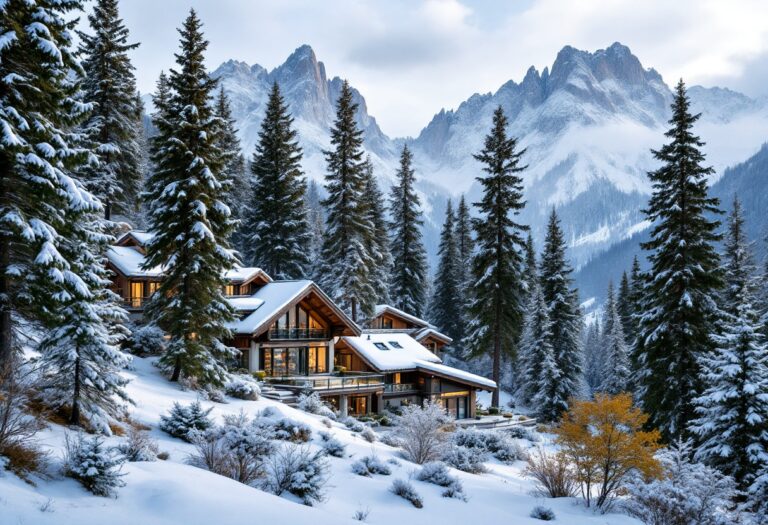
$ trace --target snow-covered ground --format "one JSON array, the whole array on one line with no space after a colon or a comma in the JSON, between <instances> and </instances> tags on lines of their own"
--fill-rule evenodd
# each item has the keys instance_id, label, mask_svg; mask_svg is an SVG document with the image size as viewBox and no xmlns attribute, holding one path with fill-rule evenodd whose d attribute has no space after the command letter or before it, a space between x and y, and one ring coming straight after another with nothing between
<instances>
[{"instance_id":1,"label":"snow-covered ground","mask_svg":"<svg viewBox=\"0 0 768 525\"><path fill-rule=\"evenodd\" d=\"M487 523L537 524L542 522L528 516L534 506L543 505L553 509L559 523L570 525L639 525L638 521L619 514L597 515L572 498L546 499L532 495L533 483L522 476L524 461L509 465L489 462L490 472L480 475L452 471L462 481L468 502L441 497L442 488L415 480L413 474L421 468L400 458L398 450L378 442L372 444L337 423L330 431L347 446L346 458L329 458L331 473L325 501L313 507L307 507L294 500L278 497L185 464L185 459L194 447L157 430L158 418L177 401L186 404L196 399L195 392L183 391L162 377L148 359L136 358L129 376L132 380L128 390L136 404L132 409L132 418L153 427L150 433L170 456L168 460L149 463L127 463L124 469L126 486L120 489L116 499L92 496L73 480L56 477L50 480L37 480L36 488L6 472L0 473L0 525L92 525L215 524L220 525L255 523L282 525L359 523L352 516L359 510L369 512L366 524L402 524L427 519L446 524ZM276 407L285 415L311 425L315 444L320 430L327 430L320 418L267 399L257 401L229 400L228 404L202 403L214 407L212 415L217 417L242 410L251 415L270 406ZM357 459L373 453L383 460L398 459L391 476L360 477L351 472L350 464ZM395 478L410 479L423 498L425 506L420 510L388 491ZM66 429L53 425L39 436L56 460L61 457ZM117 444L123 438L113 437L108 442Z\"/></svg>"}]
</instances>

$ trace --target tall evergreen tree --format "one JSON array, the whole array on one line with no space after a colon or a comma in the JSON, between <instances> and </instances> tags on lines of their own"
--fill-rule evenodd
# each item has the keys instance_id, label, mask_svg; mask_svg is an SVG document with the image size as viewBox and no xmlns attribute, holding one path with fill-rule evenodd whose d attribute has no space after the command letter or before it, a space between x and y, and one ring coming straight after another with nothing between
<instances>
[{"instance_id":1,"label":"tall evergreen tree","mask_svg":"<svg viewBox=\"0 0 768 525\"><path fill-rule=\"evenodd\" d=\"M308 250L310 262L309 273L309 277L315 281L320 281L322 264L322 251L325 222L325 215L321 201L322 201L318 185L315 181L310 179L308 183L306 202L306 209L309 232L309 246Z\"/></svg>"},{"instance_id":2,"label":"tall evergreen tree","mask_svg":"<svg viewBox=\"0 0 768 525\"><path fill-rule=\"evenodd\" d=\"M641 372L639 351L641 346L638 341L639 333L639 324L643 314L642 308L642 304L645 282L645 277L641 270L639 260L636 255L633 259L630 276L630 287L629 300L631 312L631 321L630 330L625 335L629 345L631 368L632 372L631 377L631 388L633 392L639 392L639 377Z\"/></svg>"},{"instance_id":3,"label":"tall evergreen tree","mask_svg":"<svg viewBox=\"0 0 768 525\"><path fill-rule=\"evenodd\" d=\"M717 347L714 353L705 355L703 363L703 382L706 386L702 395L696 399L696 418L690 427L700 442L696 457L732 476L743 491L749 488L761 471L768 467L768 345L760 330L758 313L755 308L755 287L750 249L744 233L744 221L739 201L735 200L729 223L725 249L725 287L722 295L723 331L715 336Z\"/></svg>"},{"instance_id":4,"label":"tall evergreen tree","mask_svg":"<svg viewBox=\"0 0 768 525\"><path fill-rule=\"evenodd\" d=\"M86 78L82 86L84 99L95 104L93 110L82 126L84 138L97 153L101 162L84 166L80 171L80 176L90 191L100 199L103 204L105 216L108 220L113 212L132 215L138 211L139 195L143 177L141 168L142 144L141 129L142 105L137 92L134 70L127 53L138 47L138 43L129 43L129 31L120 17L117 0L97 0L88 19L91 33L78 31L81 40L80 51L83 57L82 65L86 73Z\"/></svg>"},{"instance_id":5,"label":"tall evergreen tree","mask_svg":"<svg viewBox=\"0 0 768 525\"><path fill-rule=\"evenodd\" d=\"M421 229L423 222L419 197L415 190L415 175L412 165L412 155L406 144L401 153L399 170L396 174L397 182L393 187L390 202L390 214L392 219L390 243L393 262L391 289L393 306L421 318L426 302L427 274L427 259Z\"/></svg>"},{"instance_id":6,"label":"tall evergreen tree","mask_svg":"<svg viewBox=\"0 0 768 525\"><path fill-rule=\"evenodd\" d=\"M446 214L441 233L438 253L439 261L434 280L431 317L434 324L442 331L458 342L461 337L456 321L461 315L461 301L463 284L460 280L459 253L456 238L455 217L451 200L449 198L446 208Z\"/></svg>"},{"instance_id":7,"label":"tall evergreen tree","mask_svg":"<svg viewBox=\"0 0 768 525\"><path fill-rule=\"evenodd\" d=\"M121 416L121 407L129 398L125 388L128 381L120 372L131 360L119 347L126 333L122 325L127 321L127 313L118 306L119 298L109 289L110 281L104 255L113 239L106 231L111 223L101 219L101 206L95 206L90 209L73 210L62 233L63 237L57 250L69 260L70 276L59 284L57 308L49 313L39 346L42 375L42 396L49 408L69 412L69 423L75 425L83 423L90 428L109 435L111 431L109 426L110 418Z\"/></svg>"},{"instance_id":8,"label":"tall evergreen tree","mask_svg":"<svg viewBox=\"0 0 768 525\"><path fill-rule=\"evenodd\" d=\"M631 297L632 292L629 277L626 271L623 271L621 279L617 299L617 306L622 325L623 332L628 345L631 345L632 339L631 333L633 330L633 307Z\"/></svg>"},{"instance_id":9,"label":"tall evergreen tree","mask_svg":"<svg viewBox=\"0 0 768 525\"><path fill-rule=\"evenodd\" d=\"M581 394L583 382L583 361L581 342L582 321L578 301L577 291L571 288L573 270L566 258L566 245L558 217L553 209L549 220L545 242L540 264L540 275L542 291L552 326L552 346L554 353L554 362L558 372L558 389L552 391L560 397L556 400L547 400L549 406L567 406L568 400Z\"/></svg>"},{"instance_id":10,"label":"tall evergreen tree","mask_svg":"<svg viewBox=\"0 0 768 525\"><path fill-rule=\"evenodd\" d=\"M223 169L219 178L224 190L224 201L229 207L232 218L241 221L249 200L251 189L246 173L245 159L242 153L235 121L233 117L230 102L222 86L221 85L214 104L215 115L219 120L218 146L222 155ZM243 240L238 229L232 234L232 243L242 254Z\"/></svg>"},{"instance_id":11,"label":"tall evergreen tree","mask_svg":"<svg viewBox=\"0 0 768 525\"><path fill-rule=\"evenodd\" d=\"M608 297L606 302L604 318L604 331L602 337L602 347L604 356L602 376L602 381L599 390L610 395L615 395L629 390L630 384L631 369L628 348L626 344L623 328L622 319L619 312L619 305L614 293L613 283L609 282Z\"/></svg>"},{"instance_id":12,"label":"tall evergreen tree","mask_svg":"<svg viewBox=\"0 0 768 525\"><path fill-rule=\"evenodd\" d=\"M535 248L531 233L529 232L526 240L525 249L525 259L524 272L525 282L528 294L538 283L538 272Z\"/></svg>"},{"instance_id":13,"label":"tall evergreen tree","mask_svg":"<svg viewBox=\"0 0 768 525\"><path fill-rule=\"evenodd\" d=\"M583 344L584 350L584 371L585 381L591 395L601 391L603 383L603 375L605 367L605 357L606 353L603 348L603 337L599 320L597 320L586 327Z\"/></svg>"},{"instance_id":14,"label":"tall evergreen tree","mask_svg":"<svg viewBox=\"0 0 768 525\"><path fill-rule=\"evenodd\" d=\"M234 312L223 295L224 273L236 263L227 240L234 226L225 198L225 187L220 181L224 167L224 156L218 146L220 127L210 102L216 84L204 67L204 53L208 44L201 31L201 22L192 9L181 30L181 52L175 55L179 70L172 70L167 82L169 91L154 119L159 132L152 140L152 159L154 166L144 197L149 207L149 229L154 234L146 248L146 267L164 266L165 276L158 293L154 293L145 314L170 335L167 349L160 362L172 370L171 380L176 381L182 375L195 377L203 384L221 384L227 375L221 360L235 356L235 351L222 342L230 334L224 323L234 319Z\"/></svg>"},{"instance_id":15,"label":"tall evergreen tree","mask_svg":"<svg viewBox=\"0 0 768 525\"><path fill-rule=\"evenodd\" d=\"M458 269L458 280L462 290L471 290L472 282L472 261L475 245L469 209L466 203L464 195L462 195L457 208L455 225L457 250L459 258ZM459 315L455 321L456 333L460 336L453 344L458 345L463 345L468 333L470 320L469 306L471 302L471 294L463 293L459 299Z\"/></svg>"},{"instance_id":16,"label":"tall evergreen tree","mask_svg":"<svg viewBox=\"0 0 768 525\"><path fill-rule=\"evenodd\" d=\"M641 246L649 252L651 268L643 294L642 307L643 312L637 340L639 365L639 393L643 408L650 416L649 425L659 428L664 439L668 441L683 436L694 414L693 400L701 391L699 363L712 351L718 313L715 294L722 284L719 258L712 244L720 238L716 231L720 222L707 218L709 213L719 213L717 199L707 197L707 177L713 170L704 166L703 144L691 129L700 116L691 114L685 86L681 79L676 88L672 109L671 127L664 135L671 140L653 154L662 166L649 174L654 189L645 214L653 224L650 241Z\"/></svg>"},{"instance_id":17,"label":"tall evergreen tree","mask_svg":"<svg viewBox=\"0 0 768 525\"><path fill-rule=\"evenodd\" d=\"M309 229L304 202L306 195L306 182L300 166L302 156L293 122L278 85L274 82L268 101L251 167L254 180L253 193L243 226L245 238L245 256L248 263L261 268L274 278L281 279L305 278L309 273Z\"/></svg>"},{"instance_id":18,"label":"tall evergreen tree","mask_svg":"<svg viewBox=\"0 0 768 525\"><path fill-rule=\"evenodd\" d=\"M474 157L484 165L485 176L477 178L483 189L483 199L474 205L479 209L480 217L473 220L473 227L476 234L478 249L473 259L472 274L475 281L472 291L472 302L469 307L471 318L471 341L473 354L491 353L493 361L493 379L498 384L501 377L501 362L503 354L515 358L515 345L522 330L524 306L520 301L524 291L522 268L522 253L525 243L522 233L528 229L514 219L524 207L522 177L518 174L526 168L520 165L520 160L525 151L517 151L517 139L506 136L507 119L500 106L494 113L492 131L486 136L483 150ZM492 406L499 407L499 391L495 390L492 397Z\"/></svg>"},{"instance_id":19,"label":"tall evergreen tree","mask_svg":"<svg viewBox=\"0 0 768 525\"><path fill-rule=\"evenodd\" d=\"M73 53L71 12L83 8L80 0L66 0L45 3L10 0L0 4L0 146L0 367L10 367L18 358L27 333L49 313L57 309L58 289L65 280L78 278L69 269L69 262L58 250L70 210L92 210L98 203L71 176L72 171L95 159L82 146L82 137L73 131L87 115L91 107L78 101L83 72Z\"/></svg>"},{"instance_id":20,"label":"tall evergreen tree","mask_svg":"<svg viewBox=\"0 0 768 525\"><path fill-rule=\"evenodd\" d=\"M516 379L516 397L525 404L533 403L538 393L553 386L545 384L543 374L545 362L552 357L551 336L551 325L541 289L537 282L533 282L533 288L528 291L528 301L518 355L515 361Z\"/></svg>"},{"instance_id":21,"label":"tall evergreen tree","mask_svg":"<svg viewBox=\"0 0 768 525\"><path fill-rule=\"evenodd\" d=\"M333 149L325 152L328 172L325 178L328 197L322 202L327 211L326 227L323 245L320 284L342 308L356 320L359 313L366 317L372 315L375 304L375 292L372 285L371 269L375 267L375 262L369 252L367 242L370 237L371 224L366 218L363 196L365 185L362 131L357 128L355 116L358 106L353 100L351 88L345 80L337 104L337 113L331 132L331 145Z\"/></svg>"},{"instance_id":22,"label":"tall evergreen tree","mask_svg":"<svg viewBox=\"0 0 768 525\"><path fill-rule=\"evenodd\" d=\"M363 205L365 209L365 217L370 226L370 233L367 244L367 249L374 263L371 273L371 281L375 295L375 299L378 304L388 304L390 300L390 281L393 263L390 248L388 233L389 229L386 217L385 199L380 189L373 171L373 165L368 157L364 171L365 185L363 196Z\"/></svg>"}]
</instances>

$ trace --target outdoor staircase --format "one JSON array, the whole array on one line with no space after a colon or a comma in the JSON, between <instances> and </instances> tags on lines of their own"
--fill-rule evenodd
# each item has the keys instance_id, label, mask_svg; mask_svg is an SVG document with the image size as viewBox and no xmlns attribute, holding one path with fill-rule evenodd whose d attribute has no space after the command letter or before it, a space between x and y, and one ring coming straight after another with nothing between
<instances>
[{"instance_id":1,"label":"outdoor staircase","mask_svg":"<svg viewBox=\"0 0 768 525\"><path fill-rule=\"evenodd\" d=\"M262 385L261 395L265 398L281 402L289 406L294 407L296 406L298 399L296 393L291 390L276 388L266 385Z\"/></svg>"}]
</instances>

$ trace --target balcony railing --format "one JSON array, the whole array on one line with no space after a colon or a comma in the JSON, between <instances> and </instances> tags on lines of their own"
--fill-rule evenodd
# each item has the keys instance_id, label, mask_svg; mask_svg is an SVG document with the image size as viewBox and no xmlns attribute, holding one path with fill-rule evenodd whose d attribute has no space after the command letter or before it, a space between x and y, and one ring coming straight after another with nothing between
<instances>
[{"instance_id":1,"label":"balcony railing","mask_svg":"<svg viewBox=\"0 0 768 525\"><path fill-rule=\"evenodd\" d=\"M418 391L418 386L413 383L401 383L397 384L385 384L385 393L397 393L414 391Z\"/></svg>"},{"instance_id":2,"label":"balcony railing","mask_svg":"<svg viewBox=\"0 0 768 525\"><path fill-rule=\"evenodd\" d=\"M270 328L269 335L270 340L292 340L329 339L329 333L327 330L320 328L301 328L296 327L292 328Z\"/></svg>"},{"instance_id":3,"label":"balcony railing","mask_svg":"<svg viewBox=\"0 0 768 525\"><path fill-rule=\"evenodd\" d=\"M384 386L384 376L380 374L346 372L344 375L336 374L328 374L308 376L267 377L265 381L279 388L287 388L299 390L308 389L317 391L338 390L365 390L381 386Z\"/></svg>"},{"instance_id":4,"label":"balcony railing","mask_svg":"<svg viewBox=\"0 0 768 525\"><path fill-rule=\"evenodd\" d=\"M147 302L149 301L150 297L134 297L129 299L125 299L121 302L123 307L129 309L143 309Z\"/></svg>"}]
</instances>

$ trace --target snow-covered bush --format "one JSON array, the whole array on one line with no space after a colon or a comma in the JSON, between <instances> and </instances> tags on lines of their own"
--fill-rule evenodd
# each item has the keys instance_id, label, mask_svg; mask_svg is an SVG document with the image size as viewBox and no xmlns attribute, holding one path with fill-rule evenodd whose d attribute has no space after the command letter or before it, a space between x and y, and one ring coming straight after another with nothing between
<instances>
[{"instance_id":1,"label":"snow-covered bush","mask_svg":"<svg viewBox=\"0 0 768 525\"><path fill-rule=\"evenodd\" d=\"M322 416L335 421L336 416L333 410L324 403L316 392L313 392L308 394L301 394L298 399L297 406L300 410L313 414Z\"/></svg>"},{"instance_id":2,"label":"snow-covered bush","mask_svg":"<svg viewBox=\"0 0 768 525\"><path fill-rule=\"evenodd\" d=\"M470 473L477 474L483 473L487 470L484 463L488 458L487 453L480 449L467 448L467 447L454 445L448 448L442 457L442 461L459 470Z\"/></svg>"},{"instance_id":3,"label":"snow-covered bush","mask_svg":"<svg viewBox=\"0 0 768 525\"><path fill-rule=\"evenodd\" d=\"M273 426L274 436L275 439L299 443L300 442L308 442L311 438L311 428L306 424L302 422L288 418L282 418L274 422Z\"/></svg>"},{"instance_id":4,"label":"snow-covered bush","mask_svg":"<svg viewBox=\"0 0 768 525\"><path fill-rule=\"evenodd\" d=\"M285 443L266 459L265 466L265 475L262 488L276 495L281 495L287 492L301 498L304 504L309 506L324 499L324 489L329 477L329 465L322 452L312 454L307 446Z\"/></svg>"},{"instance_id":5,"label":"snow-covered bush","mask_svg":"<svg viewBox=\"0 0 768 525\"><path fill-rule=\"evenodd\" d=\"M319 434L321 438L321 443L320 445L326 455L340 458L344 456L346 449L345 445L335 438L331 433L323 431Z\"/></svg>"},{"instance_id":6,"label":"snow-covered bush","mask_svg":"<svg viewBox=\"0 0 768 525\"><path fill-rule=\"evenodd\" d=\"M65 454L63 466L63 474L80 482L87 490L96 495L108 497L116 495L116 489L126 485L122 478L121 468L125 460L122 455L113 450L106 448L102 438L97 436L87 439L80 433L74 438L70 435L65 435Z\"/></svg>"},{"instance_id":7,"label":"snow-covered bush","mask_svg":"<svg viewBox=\"0 0 768 525\"><path fill-rule=\"evenodd\" d=\"M444 451L446 440L446 433L441 429L449 420L442 406L428 401L421 407L417 405L408 405L402 409L402 415L397 418L398 434L402 441L402 446L406 459L421 464L438 459Z\"/></svg>"},{"instance_id":8,"label":"snow-covered bush","mask_svg":"<svg viewBox=\"0 0 768 525\"><path fill-rule=\"evenodd\" d=\"M527 427L519 426L515 426L507 429L505 431L509 437L519 439L523 439L532 442L540 442L541 438L539 434L535 429Z\"/></svg>"},{"instance_id":9,"label":"snow-covered bush","mask_svg":"<svg viewBox=\"0 0 768 525\"><path fill-rule=\"evenodd\" d=\"M476 450L482 453L487 452L500 461L508 463L525 458L526 454L514 441L502 433L497 431L481 431L473 429L459 429L453 434L452 439L454 445L468 448Z\"/></svg>"},{"instance_id":10,"label":"snow-covered bush","mask_svg":"<svg viewBox=\"0 0 768 525\"><path fill-rule=\"evenodd\" d=\"M758 476L749 488L748 493L748 499L747 506L754 516L754 525L768 525L768 465L766 465L758 475Z\"/></svg>"},{"instance_id":11,"label":"snow-covered bush","mask_svg":"<svg viewBox=\"0 0 768 525\"><path fill-rule=\"evenodd\" d=\"M387 432L382 434L379 438L380 442L392 447L396 448L400 448L403 443L401 439L397 436L395 432Z\"/></svg>"},{"instance_id":12,"label":"snow-covered bush","mask_svg":"<svg viewBox=\"0 0 768 525\"><path fill-rule=\"evenodd\" d=\"M351 465L352 472L358 475L368 477L374 474L387 475L391 475L391 470L389 466L374 455L370 455L362 458Z\"/></svg>"},{"instance_id":13,"label":"snow-covered bush","mask_svg":"<svg viewBox=\"0 0 768 525\"><path fill-rule=\"evenodd\" d=\"M128 434L127 441L117 446L118 452L122 454L128 462L149 462L156 461L159 450L157 441L152 438L147 431L141 430L130 426Z\"/></svg>"},{"instance_id":14,"label":"snow-covered bush","mask_svg":"<svg viewBox=\"0 0 768 525\"><path fill-rule=\"evenodd\" d=\"M199 401L196 401L187 406L183 406L175 402L168 415L162 415L159 428L165 432L175 437L191 442L189 435L192 430L205 431L214 424L208 416L213 408L203 409Z\"/></svg>"},{"instance_id":15,"label":"snow-covered bush","mask_svg":"<svg viewBox=\"0 0 768 525\"><path fill-rule=\"evenodd\" d=\"M259 387L256 381L244 379L242 377L234 376L226 383L224 388L226 395L238 399L254 401L259 399L261 392Z\"/></svg>"},{"instance_id":16,"label":"snow-covered bush","mask_svg":"<svg viewBox=\"0 0 768 525\"><path fill-rule=\"evenodd\" d=\"M682 525L725 525L737 523L736 519L728 512L736 492L735 484L732 478L723 475L717 470L692 461L692 448L689 442L678 442L656 454L665 471L662 478L646 481L639 477L626 486L628 497L624 503L624 507L628 514L647 524Z\"/></svg>"},{"instance_id":17,"label":"snow-covered bush","mask_svg":"<svg viewBox=\"0 0 768 525\"><path fill-rule=\"evenodd\" d=\"M537 519L545 521L550 521L555 520L555 513L549 508L541 506L537 506L533 508L530 514L531 517Z\"/></svg>"},{"instance_id":18,"label":"snow-covered bush","mask_svg":"<svg viewBox=\"0 0 768 525\"><path fill-rule=\"evenodd\" d=\"M272 433L264 431L264 427L253 425L243 411L238 414L224 416L224 424L218 427L214 426L204 431L192 431L191 436L196 448L196 454L190 457L189 462L194 465L228 477L245 484L250 484L257 480L263 472L264 459L274 451L274 446L270 440Z\"/></svg>"},{"instance_id":19,"label":"snow-covered bush","mask_svg":"<svg viewBox=\"0 0 768 525\"><path fill-rule=\"evenodd\" d=\"M567 497L575 495L577 490L577 482L573 471L563 454L550 454L539 448L538 452L530 455L527 467L523 474L535 480L538 492L543 496L552 498Z\"/></svg>"},{"instance_id":20,"label":"snow-covered bush","mask_svg":"<svg viewBox=\"0 0 768 525\"><path fill-rule=\"evenodd\" d=\"M363 432L366 427L365 425L354 418L348 417L341 421L350 431L357 433Z\"/></svg>"},{"instance_id":21,"label":"snow-covered bush","mask_svg":"<svg viewBox=\"0 0 768 525\"><path fill-rule=\"evenodd\" d=\"M431 462L424 465L415 478L421 481L437 485L445 488L441 496L445 497L466 500L466 497L464 493L463 486L457 477L451 476L445 464L441 462Z\"/></svg>"},{"instance_id":22,"label":"snow-covered bush","mask_svg":"<svg viewBox=\"0 0 768 525\"><path fill-rule=\"evenodd\" d=\"M394 494L403 498L410 502L413 506L419 509L423 507L423 501L420 495L416 491L412 484L402 479L395 479L389 490Z\"/></svg>"},{"instance_id":23,"label":"snow-covered bush","mask_svg":"<svg viewBox=\"0 0 768 525\"><path fill-rule=\"evenodd\" d=\"M223 404L227 403L224 393L219 389L207 387L200 393L205 395L206 399L213 402Z\"/></svg>"},{"instance_id":24,"label":"snow-covered bush","mask_svg":"<svg viewBox=\"0 0 768 525\"><path fill-rule=\"evenodd\" d=\"M126 350L132 354L141 357L153 355L160 355L164 353L166 346L165 334L160 328L153 324L148 324L132 328L130 337L126 339L124 345Z\"/></svg>"},{"instance_id":25,"label":"snow-covered bush","mask_svg":"<svg viewBox=\"0 0 768 525\"><path fill-rule=\"evenodd\" d=\"M377 436L376 434L371 427L366 427L360 434L364 439L370 443L376 442Z\"/></svg>"}]
</instances>

